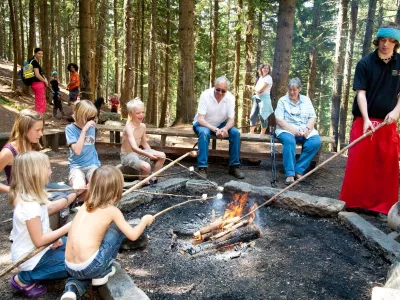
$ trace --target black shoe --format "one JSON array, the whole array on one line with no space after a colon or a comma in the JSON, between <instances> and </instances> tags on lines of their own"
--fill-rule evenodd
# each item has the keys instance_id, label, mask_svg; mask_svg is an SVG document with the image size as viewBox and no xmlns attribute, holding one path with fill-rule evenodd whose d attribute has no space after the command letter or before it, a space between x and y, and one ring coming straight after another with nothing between
<instances>
[{"instance_id":1,"label":"black shoe","mask_svg":"<svg viewBox=\"0 0 400 300\"><path fill-rule=\"evenodd\" d=\"M199 168L198 173L199 175L205 179L207 179L208 174L207 169L208 168Z\"/></svg>"},{"instance_id":2,"label":"black shoe","mask_svg":"<svg viewBox=\"0 0 400 300\"><path fill-rule=\"evenodd\" d=\"M73 285L69 285L64 289L63 296L62 294L61 300L76 300L78 297L78 291L75 285L71 284Z\"/></svg>"},{"instance_id":3,"label":"black shoe","mask_svg":"<svg viewBox=\"0 0 400 300\"><path fill-rule=\"evenodd\" d=\"M240 171L239 166L230 166L229 169L229 174L234 176L235 178L240 179L244 179L245 177L244 173Z\"/></svg>"}]
</instances>

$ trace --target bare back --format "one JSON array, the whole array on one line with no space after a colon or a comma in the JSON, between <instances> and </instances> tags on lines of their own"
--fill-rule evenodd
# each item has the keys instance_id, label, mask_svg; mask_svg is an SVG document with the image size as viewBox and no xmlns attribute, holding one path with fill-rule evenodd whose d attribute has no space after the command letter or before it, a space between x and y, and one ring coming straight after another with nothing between
<instances>
[{"instance_id":1,"label":"bare back","mask_svg":"<svg viewBox=\"0 0 400 300\"><path fill-rule=\"evenodd\" d=\"M128 152L134 152L129 139L130 136L133 136L135 142L137 147L138 147L142 144L142 140L145 135L146 130L146 126L142 123L137 127L132 124L132 122L127 122L124 129L123 134L121 149L121 152L127 153Z\"/></svg>"},{"instance_id":2,"label":"bare back","mask_svg":"<svg viewBox=\"0 0 400 300\"><path fill-rule=\"evenodd\" d=\"M82 205L72 223L71 228L68 234L68 239L65 256L67 261L71 263L77 264L86 262L99 248L106 232L109 226L113 220L114 210L118 210L115 206L109 205L104 208L96 208L93 212L88 212L85 205Z\"/></svg>"}]
</instances>

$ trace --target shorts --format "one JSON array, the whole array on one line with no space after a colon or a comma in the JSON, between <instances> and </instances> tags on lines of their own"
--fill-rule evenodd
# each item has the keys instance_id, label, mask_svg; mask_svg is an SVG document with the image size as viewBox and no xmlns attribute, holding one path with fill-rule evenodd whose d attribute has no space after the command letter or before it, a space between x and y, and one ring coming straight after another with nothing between
<instances>
[{"instance_id":1,"label":"shorts","mask_svg":"<svg viewBox=\"0 0 400 300\"><path fill-rule=\"evenodd\" d=\"M76 167L71 169L69 175L69 181L72 186L73 186L73 182L78 179L84 180L84 181L88 182L93 172L99 167L95 165L91 165L87 167Z\"/></svg>"},{"instance_id":2,"label":"shorts","mask_svg":"<svg viewBox=\"0 0 400 300\"><path fill-rule=\"evenodd\" d=\"M135 152L131 152L125 153L127 152L121 152L120 155L121 159L121 163L123 166L127 166L139 171L140 171L140 166L142 162L145 162L150 163L151 161L149 157L139 154ZM145 149L144 151L148 153L154 153L156 152L152 149Z\"/></svg>"},{"instance_id":3,"label":"shorts","mask_svg":"<svg viewBox=\"0 0 400 300\"><path fill-rule=\"evenodd\" d=\"M78 98L79 94L79 87L77 87L69 91L69 101L75 102Z\"/></svg>"}]
</instances>

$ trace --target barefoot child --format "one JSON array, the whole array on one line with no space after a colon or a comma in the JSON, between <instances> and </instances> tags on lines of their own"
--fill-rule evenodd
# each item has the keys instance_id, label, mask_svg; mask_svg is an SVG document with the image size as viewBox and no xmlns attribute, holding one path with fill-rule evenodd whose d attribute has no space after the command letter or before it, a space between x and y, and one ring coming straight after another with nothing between
<instances>
[{"instance_id":1,"label":"barefoot child","mask_svg":"<svg viewBox=\"0 0 400 300\"><path fill-rule=\"evenodd\" d=\"M36 150L40 150L41 147L39 141L43 134L44 123L43 116L35 111L30 109L24 109L19 114L14 123L8 142L3 148L0 153L0 171L4 169L7 179L7 185L0 183L0 192L7 193L9 192L10 187L8 186L11 182L11 173L13 162L16 156L27 151ZM48 193L49 199L53 204L58 206L58 210L65 209L62 213L68 215L68 205L72 203L76 198L76 192L72 190L64 192L56 192ZM65 189L70 187L66 185L53 182L46 184L46 188L51 189Z\"/></svg>"},{"instance_id":2,"label":"barefoot child","mask_svg":"<svg viewBox=\"0 0 400 300\"><path fill-rule=\"evenodd\" d=\"M69 167L70 171L69 176L69 181L73 188L79 190L78 194L82 193L94 170L100 166L100 162L95 147L95 127L96 123L94 121L97 115L97 110L93 103L87 100L82 100L75 105L74 109L75 123L68 125L65 129L67 144L69 147L70 152L69 161Z\"/></svg>"},{"instance_id":3,"label":"barefoot child","mask_svg":"<svg viewBox=\"0 0 400 300\"><path fill-rule=\"evenodd\" d=\"M92 176L89 185L89 189L84 203L78 212L74 220L69 233L66 249L65 264L68 272L72 277L67 280L62 300L73 300L84 295L90 282L94 285L102 285L108 282L108 277L115 273L115 267L112 266L112 262L116 257L122 241L126 237L133 241L139 238L147 226L151 225L154 219L152 215L144 215L137 226L132 227L128 224L120 210L113 205L121 200L123 185L123 178L122 174L116 167L110 166L102 166L95 171Z\"/></svg>"},{"instance_id":4,"label":"barefoot child","mask_svg":"<svg viewBox=\"0 0 400 300\"><path fill-rule=\"evenodd\" d=\"M146 177L149 175L151 170L150 161L155 161L154 170L155 172L162 168L166 157L164 153L151 149L147 141L146 132L146 126L143 121L145 115L144 110L144 105L142 101L137 98L127 103L128 117L128 122L127 122L123 132L123 138L121 148L121 165L128 166L139 171ZM153 177L148 184L157 183L158 179ZM139 146L143 146L142 150Z\"/></svg>"},{"instance_id":5,"label":"barefoot child","mask_svg":"<svg viewBox=\"0 0 400 300\"><path fill-rule=\"evenodd\" d=\"M37 283L46 280L51 280L65 278L68 276L64 266L65 254L65 246L66 238L59 239L66 234L70 228L71 222L52 232L49 225L49 216L57 211L55 203L47 200L48 196L44 189L45 185L48 181L51 173L51 169L48 157L42 153L34 151L28 151L17 156L14 160L12 171L12 182L10 187L9 196L10 204L14 207L13 218L13 225L11 233L12 242L11 249L12 262L15 263L24 257L36 248L54 242L53 244L40 252L19 266L19 273L11 277L10 282L11 287L16 291L21 293L27 297L38 297L46 293L46 287Z\"/></svg>"}]
</instances>

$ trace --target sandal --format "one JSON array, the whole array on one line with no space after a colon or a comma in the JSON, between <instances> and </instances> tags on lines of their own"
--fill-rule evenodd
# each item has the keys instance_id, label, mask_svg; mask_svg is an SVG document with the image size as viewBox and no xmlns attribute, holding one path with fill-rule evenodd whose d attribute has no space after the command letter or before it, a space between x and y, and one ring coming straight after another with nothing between
<instances>
[{"instance_id":1,"label":"sandal","mask_svg":"<svg viewBox=\"0 0 400 300\"><path fill-rule=\"evenodd\" d=\"M47 288L45 286L38 284L34 283L30 285L24 286L20 286L14 279L16 275L15 275L11 277L10 282L11 287L16 291L21 293L30 298L35 298L39 297L43 295L47 292Z\"/></svg>"}]
</instances>

